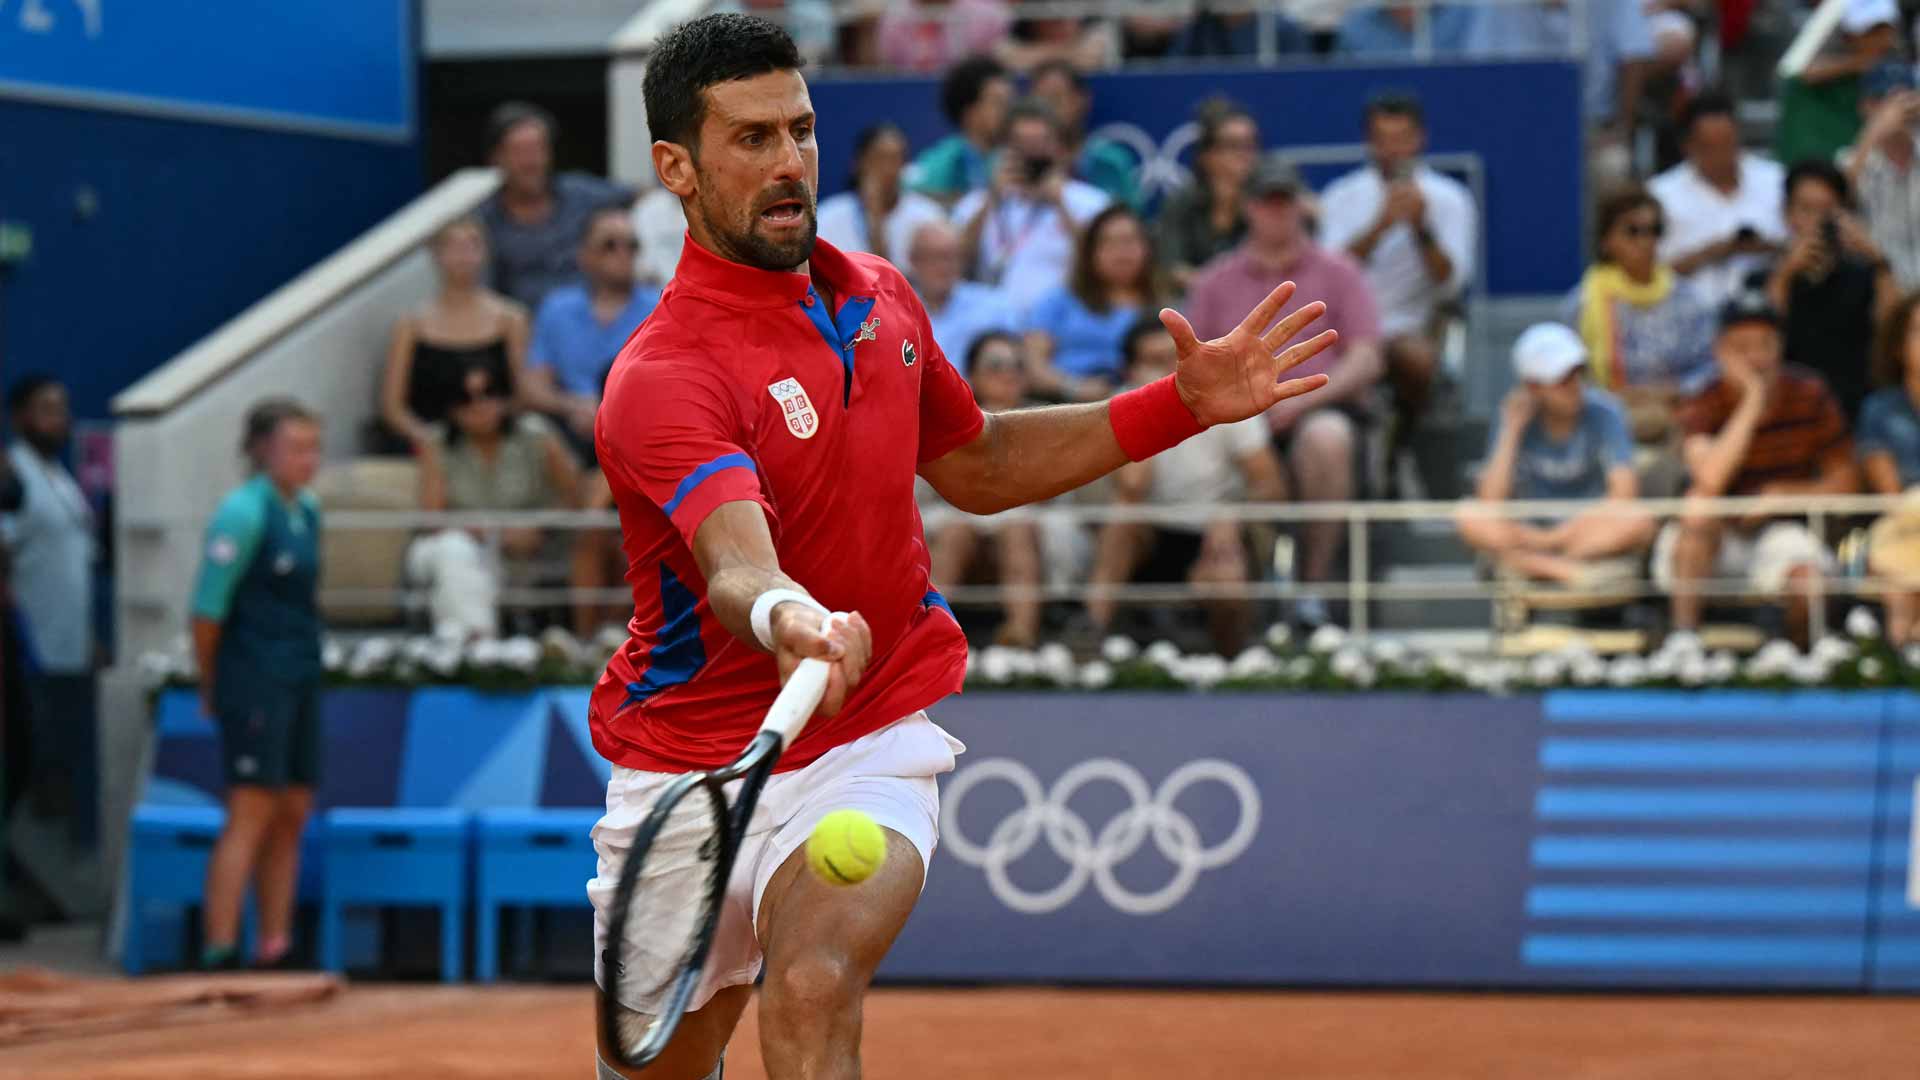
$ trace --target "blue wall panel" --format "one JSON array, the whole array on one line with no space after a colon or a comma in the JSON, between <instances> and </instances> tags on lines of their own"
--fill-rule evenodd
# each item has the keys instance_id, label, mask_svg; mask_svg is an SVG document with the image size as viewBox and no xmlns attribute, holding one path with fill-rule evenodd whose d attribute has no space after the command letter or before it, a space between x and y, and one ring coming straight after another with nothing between
<instances>
[{"instance_id":1,"label":"blue wall panel","mask_svg":"<svg viewBox=\"0 0 1920 1080\"><path fill-rule=\"evenodd\" d=\"M1920 767L1920 694L1590 693L1494 698L1475 695L969 694L941 704L935 718L970 746L942 785L946 815L926 894L882 972L893 979L1732 988L1920 989L1920 914L1907 904L1912 793ZM505 695L433 689L332 691L324 702L330 758L320 803L598 806L607 769L581 751L584 692L572 689ZM161 695L151 800L209 800L219 792L219 755L189 691ZM1689 747L1684 755L1652 753L1602 766L1565 748L1626 743ZM1807 768L1778 767L1789 753L1803 753Z\"/></svg>"}]
</instances>

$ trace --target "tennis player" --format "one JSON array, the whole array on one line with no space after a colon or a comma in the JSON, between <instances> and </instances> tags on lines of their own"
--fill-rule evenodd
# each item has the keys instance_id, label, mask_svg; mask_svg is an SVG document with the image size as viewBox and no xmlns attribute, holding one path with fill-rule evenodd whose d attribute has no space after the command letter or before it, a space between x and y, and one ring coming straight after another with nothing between
<instances>
[{"instance_id":1,"label":"tennis player","mask_svg":"<svg viewBox=\"0 0 1920 1080\"><path fill-rule=\"evenodd\" d=\"M939 347L910 285L888 262L816 241L817 156L814 114L793 41L769 21L718 13L682 25L657 44L643 83L655 171L684 208L688 231L673 282L613 365L596 428L597 452L617 505L636 610L627 640L593 691L589 715L596 748L615 765L595 839L600 868L588 891L596 906L598 963L607 963L607 909L634 832L656 793L679 773L725 764L745 747L785 677L807 656L834 665L819 715L781 759L739 853L705 977L670 1047L643 1075L668 1080L720 1077L723 1051L764 963L760 1023L763 1057L772 1078L857 1077L862 997L872 974L916 903L937 835L937 777L963 748L922 711L962 686L966 640L933 584L913 491L916 472L957 508L982 515L1055 496L1218 424L1239 421L1324 384L1324 376L1280 382L1277 375L1332 344L1331 331L1287 347L1325 308L1315 301L1273 325L1294 287L1280 285L1228 337L1201 343L1179 313L1161 315L1180 351L1175 374L1105 402L985 416ZM801 845L821 816L837 808L863 809L887 831L885 865L859 887L828 886L806 871ZM695 901L702 878L695 851L675 851L671 834L657 841L642 888ZM622 963L678 961L650 955L643 925L621 949ZM626 1000L620 1006L649 1016L659 1001ZM600 1077L622 1075L602 1045ZM823 633L829 610L854 613Z\"/></svg>"}]
</instances>

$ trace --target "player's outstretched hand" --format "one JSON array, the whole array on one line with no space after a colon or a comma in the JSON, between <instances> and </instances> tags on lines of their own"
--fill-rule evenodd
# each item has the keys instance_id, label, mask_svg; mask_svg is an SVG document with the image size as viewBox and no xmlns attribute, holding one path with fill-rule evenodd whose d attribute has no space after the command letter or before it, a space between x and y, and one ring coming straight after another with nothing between
<instances>
[{"instance_id":1,"label":"player's outstretched hand","mask_svg":"<svg viewBox=\"0 0 1920 1080\"><path fill-rule=\"evenodd\" d=\"M1234 422L1262 414L1278 402L1315 390L1328 382L1325 373L1281 382L1281 375L1336 343L1339 335L1331 329L1296 344L1288 344L1327 310L1321 301L1310 302L1265 332L1295 290L1293 281L1281 283L1227 336L1201 342L1184 316L1170 308L1161 310L1160 318L1176 344L1178 355L1175 384L1181 398L1199 421L1209 426Z\"/></svg>"},{"instance_id":2,"label":"player's outstretched hand","mask_svg":"<svg viewBox=\"0 0 1920 1080\"><path fill-rule=\"evenodd\" d=\"M818 713L830 717L839 711L853 687L861 680L871 655L871 631L863 617L857 613L827 616L799 603L783 603L774 608L770 620L781 683L785 683L801 660L812 657L832 662L832 670Z\"/></svg>"}]
</instances>

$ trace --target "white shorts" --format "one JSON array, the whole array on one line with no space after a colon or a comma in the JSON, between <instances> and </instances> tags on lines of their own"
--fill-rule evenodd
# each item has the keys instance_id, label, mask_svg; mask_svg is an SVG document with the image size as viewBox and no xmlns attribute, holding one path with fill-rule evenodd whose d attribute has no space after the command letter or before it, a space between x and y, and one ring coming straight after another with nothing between
<instances>
[{"instance_id":1,"label":"white shorts","mask_svg":"<svg viewBox=\"0 0 1920 1080\"><path fill-rule=\"evenodd\" d=\"M1723 530L1711 574L1715 578L1743 579L1753 594L1774 599L1783 595L1792 569L1808 565L1829 574L1835 567L1833 556L1805 525L1794 521L1774 521L1751 535L1730 527ZM1669 522L1657 536L1652 557L1653 580L1662 592L1672 592L1674 551L1682 528L1678 522Z\"/></svg>"},{"instance_id":2,"label":"white shorts","mask_svg":"<svg viewBox=\"0 0 1920 1080\"><path fill-rule=\"evenodd\" d=\"M761 971L762 953L755 927L760 900L774 872L804 843L816 824L830 811L851 808L865 811L881 826L905 837L918 850L924 875L937 842L939 809L936 776L951 771L963 745L920 712L830 751L803 768L773 775L763 790L735 863L704 975L688 1007L697 1011L722 988L752 983ZM595 972L600 979L613 894L634 833L660 790L680 775L615 767L608 786L606 814L591 831L598 857L598 874L587 886L595 912ZM678 891L693 905L703 889L704 876L696 858L676 858L672 830L658 837L642 889ZM677 942L649 951L653 942L646 926L628 926L624 955L665 966L678 962ZM650 1016L661 1004L657 996L653 1000L624 998L620 1004ZM697 830L680 847L696 847L705 834Z\"/></svg>"}]
</instances>

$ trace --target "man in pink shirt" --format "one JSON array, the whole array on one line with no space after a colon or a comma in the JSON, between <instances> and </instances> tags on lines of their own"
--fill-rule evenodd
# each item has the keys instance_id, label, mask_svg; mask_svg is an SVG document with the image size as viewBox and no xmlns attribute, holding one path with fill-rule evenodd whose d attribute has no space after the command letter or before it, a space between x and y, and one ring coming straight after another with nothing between
<instances>
[{"instance_id":1,"label":"man in pink shirt","mask_svg":"<svg viewBox=\"0 0 1920 1080\"><path fill-rule=\"evenodd\" d=\"M883 66L904 71L937 72L971 55L992 55L1009 32L1013 20L1004 0L894 0L879 20L877 32L879 56Z\"/></svg>"},{"instance_id":2,"label":"man in pink shirt","mask_svg":"<svg viewBox=\"0 0 1920 1080\"><path fill-rule=\"evenodd\" d=\"M1318 246L1307 229L1301 199L1306 189L1297 169L1282 157L1269 156L1260 163L1249 183L1247 211L1250 230L1242 245L1207 264L1196 274L1189 289L1188 316L1199 335L1217 335L1231 329L1249 306L1286 279L1298 283L1298 295L1326 301L1326 324L1339 332L1339 342L1303 367L1329 374L1330 384L1310 398L1285 401L1265 414L1285 462L1294 497L1301 501L1344 501L1355 497L1356 451L1371 411L1372 389L1383 374L1378 308L1361 268L1346 255ZM1346 531L1344 521L1309 522L1302 531L1301 580L1316 582L1331 579ZM1328 621L1324 601L1309 597L1295 603L1297 620L1312 625Z\"/></svg>"}]
</instances>

